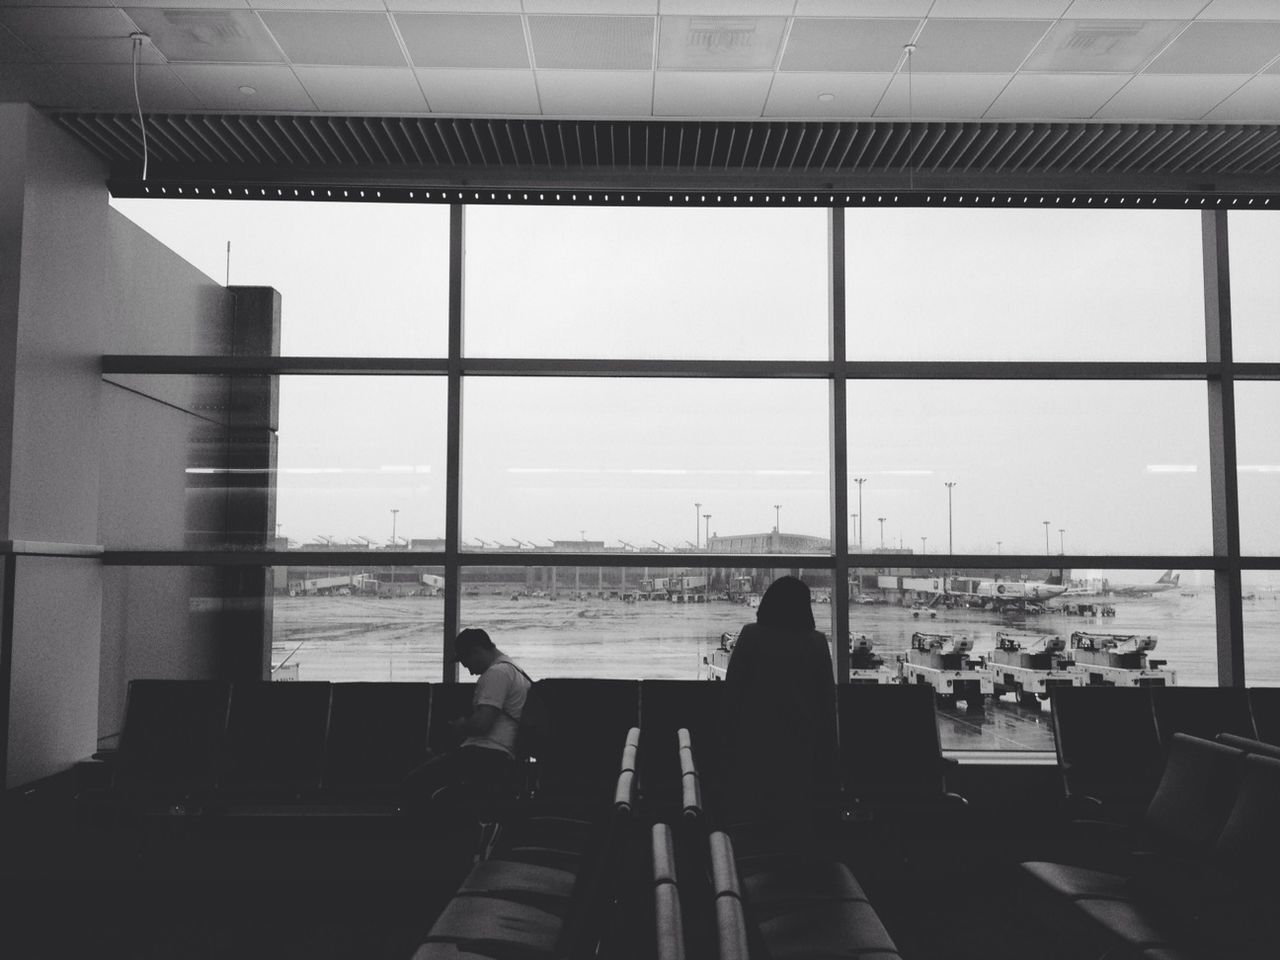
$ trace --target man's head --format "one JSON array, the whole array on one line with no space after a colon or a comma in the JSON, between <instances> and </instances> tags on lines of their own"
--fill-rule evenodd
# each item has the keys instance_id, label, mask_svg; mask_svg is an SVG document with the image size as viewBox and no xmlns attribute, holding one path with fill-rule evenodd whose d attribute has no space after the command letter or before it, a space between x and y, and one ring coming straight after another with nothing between
<instances>
[{"instance_id":1,"label":"man's head","mask_svg":"<svg viewBox=\"0 0 1280 960\"><path fill-rule=\"evenodd\" d=\"M461 631L455 639L456 660L473 675L479 675L490 666L497 654L495 645L485 630L478 628L468 628Z\"/></svg>"}]
</instances>

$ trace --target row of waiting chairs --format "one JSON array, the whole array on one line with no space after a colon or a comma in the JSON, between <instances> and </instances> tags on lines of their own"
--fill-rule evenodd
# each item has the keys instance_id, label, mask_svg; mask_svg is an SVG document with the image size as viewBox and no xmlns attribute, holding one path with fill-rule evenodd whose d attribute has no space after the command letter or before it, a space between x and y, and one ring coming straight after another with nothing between
<instances>
[{"instance_id":1,"label":"row of waiting chairs","mask_svg":"<svg viewBox=\"0 0 1280 960\"><path fill-rule=\"evenodd\" d=\"M1280 929L1274 907L1280 900L1280 881L1274 868L1280 857L1280 748L1230 734L1220 734L1218 742L1179 733L1172 735L1157 787L1140 817L1130 825L1106 821L1078 821L1071 826L1071 862L1029 862L1022 865L1025 892L1033 915L1039 915L1059 943L1069 943L1078 955L1151 960L1258 960L1275 956Z\"/></svg>"},{"instance_id":2,"label":"row of waiting chairs","mask_svg":"<svg viewBox=\"0 0 1280 960\"><path fill-rule=\"evenodd\" d=\"M1136 813L1148 802L1160 777L1169 743L1180 733L1208 739L1222 732L1265 742L1280 743L1280 688L1155 687L1154 688L1095 687L1055 688L1051 693L1052 719L1057 757L1067 797L1083 804Z\"/></svg>"},{"instance_id":3,"label":"row of waiting chairs","mask_svg":"<svg viewBox=\"0 0 1280 960\"><path fill-rule=\"evenodd\" d=\"M112 790L117 797L180 810L259 800L356 802L396 808L404 775L430 755L457 745L447 721L469 710L473 684L381 683L222 683L211 681L135 680L130 685L124 730L113 760ZM1226 732L1266 741L1276 740L1273 718L1280 707L1280 690L1209 688L1098 688L1057 688L1052 695L1055 742L1067 796L1140 806L1150 797L1161 768L1165 747L1174 733ZM614 745L634 726L664 738L685 727L701 746L704 775L714 781L723 775L719 753L722 683L658 680L638 681L554 678L537 681L552 727L536 763L539 789L552 794L579 794L606 789L615 775ZM837 689L838 746L842 799L864 807L905 801L958 799L946 789L951 763L943 759L931 690L926 687L841 685ZM681 775L675 750L643 754L637 774L641 791L678 802Z\"/></svg>"},{"instance_id":4,"label":"row of waiting chairs","mask_svg":"<svg viewBox=\"0 0 1280 960\"><path fill-rule=\"evenodd\" d=\"M628 732L612 801L589 832L576 819L540 813L509 825L492 856L476 864L431 927L413 960L442 960L529 957L683 960L700 956L734 960L861 956L892 960L900 954L852 873L840 861L756 846L745 859L735 856L732 834L715 828L703 804L702 784L688 729L654 742L635 727ZM637 757L660 752L675 760L681 768L681 808L678 814L646 808L636 793Z\"/></svg>"},{"instance_id":5,"label":"row of waiting chairs","mask_svg":"<svg viewBox=\"0 0 1280 960\"><path fill-rule=\"evenodd\" d=\"M431 754L457 746L447 721L469 711L473 684L383 683L234 683L139 679L130 683L124 727L117 750L110 756L112 793L120 799L178 811L217 809L219 804L322 801L396 804L404 775ZM571 794L606 788L615 774L612 745L634 726L668 737L683 726L702 744L708 778L720 777L720 699L724 685L699 681L555 679L537 681L552 729L536 760L538 785L544 792ZM839 737L843 782L849 796L866 800L943 795L947 765L943 760L931 692L923 687L840 687L838 697ZM656 794L679 790L680 768L673 750L670 755L644 756L637 774L643 789Z\"/></svg>"}]
</instances>

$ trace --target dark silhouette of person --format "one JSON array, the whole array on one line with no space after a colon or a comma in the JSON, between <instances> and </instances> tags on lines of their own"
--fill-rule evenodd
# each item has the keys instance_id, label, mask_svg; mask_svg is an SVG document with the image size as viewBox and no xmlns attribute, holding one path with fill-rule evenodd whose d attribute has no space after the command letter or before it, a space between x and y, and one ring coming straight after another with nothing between
<instances>
[{"instance_id":1,"label":"dark silhouette of person","mask_svg":"<svg viewBox=\"0 0 1280 960\"><path fill-rule=\"evenodd\" d=\"M532 681L525 672L497 647L484 629L468 628L460 632L455 641L456 659L477 679L470 714L450 721L449 726L462 740L458 749L437 755L410 773L406 780L406 787L415 805L420 805L439 795L443 788L465 787L462 797L455 797L455 802L468 803L507 796L517 781L516 746L518 728Z\"/></svg>"},{"instance_id":2,"label":"dark silhouette of person","mask_svg":"<svg viewBox=\"0 0 1280 960\"><path fill-rule=\"evenodd\" d=\"M756 624L747 624L740 632L730 658L723 694L721 724L728 792L724 807L729 823L749 822L764 825L777 844L804 849L812 846L815 805L835 790L837 763L834 673L827 638L815 629L809 587L797 577L784 576L772 582L757 608Z\"/></svg>"}]
</instances>

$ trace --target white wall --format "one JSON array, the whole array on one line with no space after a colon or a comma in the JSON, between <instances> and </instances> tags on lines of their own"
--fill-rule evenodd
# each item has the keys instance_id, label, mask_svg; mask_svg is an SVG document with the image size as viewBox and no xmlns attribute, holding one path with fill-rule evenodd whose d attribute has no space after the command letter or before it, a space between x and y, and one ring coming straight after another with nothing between
<instances>
[{"instance_id":1,"label":"white wall","mask_svg":"<svg viewBox=\"0 0 1280 960\"><path fill-rule=\"evenodd\" d=\"M102 567L96 558L23 556L22 541L68 545L71 552L98 543L100 361L107 266L107 201L105 165L40 114L23 105L0 105L0 541L15 541L17 554L5 559L15 569L14 591L4 599L12 608L12 633L5 638L11 652L2 679L8 683L9 709L2 722L6 787L49 775L94 752L97 731Z\"/></svg>"}]
</instances>

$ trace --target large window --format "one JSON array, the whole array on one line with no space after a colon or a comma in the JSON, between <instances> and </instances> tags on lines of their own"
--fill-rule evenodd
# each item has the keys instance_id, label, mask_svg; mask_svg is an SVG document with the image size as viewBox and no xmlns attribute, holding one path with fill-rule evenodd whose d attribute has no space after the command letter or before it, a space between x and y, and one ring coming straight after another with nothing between
<instances>
[{"instance_id":1,"label":"large window","mask_svg":"<svg viewBox=\"0 0 1280 960\"><path fill-rule=\"evenodd\" d=\"M1280 536L1273 526L1275 371L1217 365L1232 301L1239 316L1236 361L1269 360L1275 289L1265 266L1280 253L1280 233L1262 213L1228 219L1191 210L730 209L573 204L571 191L560 206L135 201L118 205L130 218L221 283L231 239L230 282L281 291L280 350L245 364L211 341L190 349L130 341L111 345L110 381L126 398L109 411L127 427L144 404L160 429L107 455L109 561L129 570L246 564L245 549L258 551L270 590L269 665L275 679L447 679L456 675L445 638L464 625L483 625L536 675L713 679L732 638L777 575L803 573L843 682L924 682L907 668L921 649L960 649L994 686L979 705L939 688L947 748L1051 750L1045 702L995 669L1001 647L1138 644L1156 680L1190 686L1239 681L1238 662L1248 683L1280 683L1271 648ZM1230 226L1232 295L1205 309L1215 243ZM139 456L170 483L172 501L122 482ZM255 410L248 437L235 411Z\"/></svg>"}]
</instances>

